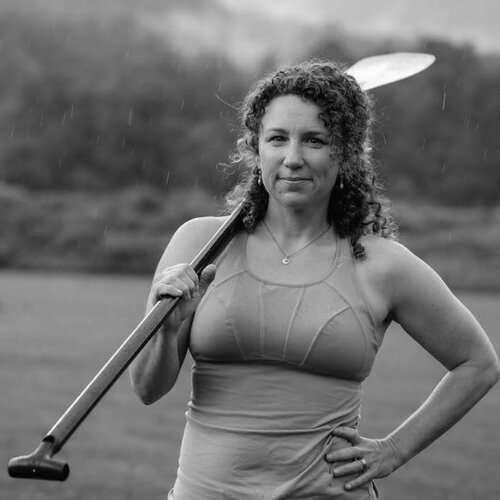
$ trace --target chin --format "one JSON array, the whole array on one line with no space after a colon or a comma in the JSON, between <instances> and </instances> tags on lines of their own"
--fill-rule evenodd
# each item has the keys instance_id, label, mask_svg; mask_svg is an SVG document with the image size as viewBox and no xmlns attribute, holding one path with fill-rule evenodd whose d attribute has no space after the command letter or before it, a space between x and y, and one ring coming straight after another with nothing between
<instances>
[{"instance_id":1,"label":"chin","mask_svg":"<svg viewBox=\"0 0 500 500\"><path fill-rule=\"evenodd\" d=\"M314 205L318 204L316 200L309 196L305 196L299 193L286 193L276 197L276 200L280 205L291 208L305 208Z\"/></svg>"}]
</instances>

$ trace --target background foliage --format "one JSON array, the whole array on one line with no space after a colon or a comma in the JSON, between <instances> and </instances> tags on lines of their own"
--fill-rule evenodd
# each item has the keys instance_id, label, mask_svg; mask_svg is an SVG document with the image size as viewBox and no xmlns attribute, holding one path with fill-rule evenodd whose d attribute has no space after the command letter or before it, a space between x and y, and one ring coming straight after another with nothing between
<instances>
[{"instance_id":1,"label":"background foliage","mask_svg":"<svg viewBox=\"0 0 500 500\"><path fill-rule=\"evenodd\" d=\"M27 12L11 10L0 13L0 72L0 260L1 266L38 267L107 271L150 272L171 232L187 217L217 212L221 196L239 176L226 165L238 134L238 116L235 109L254 79L276 65L272 58L263 61L261 67L244 70L215 52L186 57L168 46L165 40L139 29L131 17L124 16L107 20L59 18L36 19ZM377 115L374 139L378 168L401 219L403 241L406 237L422 255L441 267L435 248L459 259L467 256L492 266L500 264L490 250L498 247L498 187L500 183L500 146L495 133L500 128L499 61L478 55L472 46L428 39L411 48L436 54L438 60L430 70L399 84L381 88L373 93ZM323 56L350 63L359 57L360 48L339 38L325 39L300 57ZM457 237L454 206L459 208L474 231ZM488 270L460 284L464 286L492 286ZM399 49L387 42L363 52L367 55ZM458 284L459 276L450 271L451 283ZM444 234L436 248L435 231ZM446 247L458 237L460 246Z\"/></svg>"}]
</instances>

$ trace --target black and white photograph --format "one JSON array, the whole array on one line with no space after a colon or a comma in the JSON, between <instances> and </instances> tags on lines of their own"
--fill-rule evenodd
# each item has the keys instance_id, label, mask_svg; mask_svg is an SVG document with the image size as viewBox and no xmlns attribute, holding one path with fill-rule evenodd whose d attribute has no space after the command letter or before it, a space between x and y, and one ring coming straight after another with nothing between
<instances>
[{"instance_id":1,"label":"black and white photograph","mask_svg":"<svg viewBox=\"0 0 500 500\"><path fill-rule=\"evenodd\" d=\"M499 500L500 327L500 4L496 1L316 0L0 0L0 336L0 500Z\"/></svg>"}]
</instances>

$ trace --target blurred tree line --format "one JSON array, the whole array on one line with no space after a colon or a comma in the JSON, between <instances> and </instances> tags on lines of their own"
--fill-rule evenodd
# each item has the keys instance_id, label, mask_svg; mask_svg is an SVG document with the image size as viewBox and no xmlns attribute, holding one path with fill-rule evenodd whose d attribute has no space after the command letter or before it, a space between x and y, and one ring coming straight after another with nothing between
<instances>
[{"instance_id":1,"label":"blurred tree line","mask_svg":"<svg viewBox=\"0 0 500 500\"><path fill-rule=\"evenodd\" d=\"M163 40L139 30L131 19L125 18L102 24L90 19L86 21L55 20L43 22L11 12L0 17L0 68L2 76L0 83L0 181L36 190L77 190L108 191L140 184L175 188L198 185L217 195L234 181L234 177L216 169L217 164L227 162L238 131L238 116L232 106L237 105L255 78L274 65L272 59L263 63L263 67L244 72L217 54L202 54L194 60L172 52ZM500 124L500 66L478 56L470 46L457 46L440 40L426 40L414 49L434 53L438 60L431 69L405 82L379 89L375 93L377 124L375 131L376 157L391 196L428 198L451 204L493 204L498 202L497 188L500 184L500 143L495 136ZM324 56L347 62L355 62L351 51L340 40L325 40L323 44L304 56ZM373 53L384 51L384 47L371 47Z\"/></svg>"},{"instance_id":2,"label":"blurred tree line","mask_svg":"<svg viewBox=\"0 0 500 500\"><path fill-rule=\"evenodd\" d=\"M272 57L263 60L260 67L243 69L218 54L205 53L189 58L170 49L163 40L140 29L131 18L124 17L111 22L88 18L77 22L68 18L37 19L14 10L0 14L0 246L0 267L51 268L88 271L151 272L174 228L190 217L218 213L221 196L240 175L228 166L239 130L237 108L251 83L277 65ZM422 257L437 268L449 284L460 287L500 288L498 247L500 243L500 214L498 190L500 183L500 144L495 135L500 126L500 60L479 56L469 45L457 46L443 40L422 40L413 49L435 54L438 60L430 69L406 81L373 91L376 114L374 136L375 158L390 197L397 201L397 215L405 241ZM328 57L350 64L360 57L402 49L398 44L362 47L340 39L330 38L297 58Z\"/></svg>"}]
</instances>

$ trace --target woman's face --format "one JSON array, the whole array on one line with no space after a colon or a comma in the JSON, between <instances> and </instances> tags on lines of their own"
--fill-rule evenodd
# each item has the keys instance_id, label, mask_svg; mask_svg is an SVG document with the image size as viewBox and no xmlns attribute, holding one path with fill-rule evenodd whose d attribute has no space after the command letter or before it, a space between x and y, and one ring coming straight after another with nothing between
<instances>
[{"instance_id":1,"label":"woman's face","mask_svg":"<svg viewBox=\"0 0 500 500\"><path fill-rule=\"evenodd\" d=\"M312 208L316 210L327 210L329 199L338 174L338 164L331 155L330 134L319 116L321 109L315 104L294 95L286 95L275 98L270 102L262 119L259 137L259 163L262 173L262 181L270 196L269 202L292 208Z\"/></svg>"}]
</instances>

